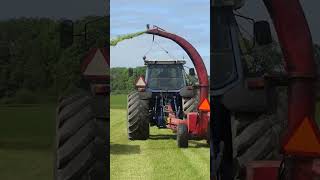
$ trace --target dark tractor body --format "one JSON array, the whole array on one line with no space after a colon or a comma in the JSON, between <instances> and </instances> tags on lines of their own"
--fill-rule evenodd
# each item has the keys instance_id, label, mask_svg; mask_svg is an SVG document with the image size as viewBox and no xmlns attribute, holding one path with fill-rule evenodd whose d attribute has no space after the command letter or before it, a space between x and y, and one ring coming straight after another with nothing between
<instances>
[{"instance_id":1,"label":"dark tractor body","mask_svg":"<svg viewBox=\"0 0 320 180\"><path fill-rule=\"evenodd\" d=\"M147 69L145 77L140 77L136 84L136 91L130 93L128 97L127 109L128 111L128 138L132 140L144 140L149 138L149 125L155 125L161 128L168 128L173 130L177 135L177 143L178 147L188 147L188 138L209 139L208 132L208 128L210 116L210 107L208 99L208 76L206 68L200 55L194 47L187 41L183 38L175 34L170 33L156 26L151 29L148 24L146 34L155 35L169 39L177 43L187 53L195 68L189 69L189 75L186 74L183 67L186 61L148 61L143 57ZM198 86L191 86L187 80L194 80L196 70ZM132 72L129 68L129 74Z\"/></svg>"},{"instance_id":2,"label":"dark tractor body","mask_svg":"<svg viewBox=\"0 0 320 180\"><path fill-rule=\"evenodd\" d=\"M178 92L153 92L150 105L151 109L150 109L152 113L151 114L152 117L150 121L150 126L155 125L159 127L160 128L167 128L167 123L166 118L168 115L168 113L166 113L166 108L167 106L171 106L176 114L176 116L181 118L183 117L182 108L182 98L179 94Z\"/></svg>"},{"instance_id":3,"label":"dark tractor body","mask_svg":"<svg viewBox=\"0 0 320 180\"><path fill-rule=\"evenodd\" d=\"M84 37L87 53L81 63L81 78L78 89L73 92L59 98L56 114L56 127L54 165L54 180L81 180L104 179L108 179L110 173L108 165L109 159L109 145L110 139L109 132L110 126L109 119L109 87L110 83L109 70L109 53L108 48L89 48L87 40L87 36L93 34L88 32L87 26L92 23L108 20L110 17L103 17L88 21L84 27L84 31L79 34L74 34L74 30L73 21L69 20L62 21L60 29L60 48L67 48L72 45L74 36L80 37ZM109 39L109 33L103 33L105 38ZM103 57L96 60L97 54ZM109 31L109 22L106 28Z\"/></svg>"},{"instance_id":4,"label":"dark tractor body","mask_svg":"<svg viewBox=\"0 0 320 180\"><path fill-rule=\"evenodd\" d=\"M310 169L314 157L319 156L319 150L314 156L310 155L315 149L306 150L305 142L306 134L301 135L301 142L293 141L293 136L298 139L296 135L299 125L311 119L310 124L313 128L314 134L319 134L314 119L315 88L314 83L316 79L313 45L309 28L299 1L297 0L290 1L290 5L284 1L273 1L263 0L272 19L280 44L282 55L278 53L279 49L274 44L269 23L265 21L259 21L237 14L234 10L236 6L230 6L230 1L225 1L223 5L219 0L213 2L211 22L212 27L211 66L212 74L210 91L212 106L211 117L214 122L211 126L211 179L235 179L239 180L252 179L311 179L314 173ZM241 24L238 24L236 17L252 21L254 35L252 40L248 40L245 35L241 33ZM276 170L273 176L264 176L270 173L272 168ZM289 139L296 144L288 148ZM274 168L275 163L281 164L279 168ZM277 53L279 57L269 56ZM302 154L298 149L304 149ZM267 161L272 162L273 164L264 163ZM254 169L259 166L258 170Z\"/></svg>"},{"instance_id":5,"label":"dark tractor body","mask_svg":"<svg viewBox=\"0 0 320 180\"><path fill-rule=\"evenodd\" d=\"M146 78L146 92L152 93L149 106L150 106L151 115L150 124L158 126L160 128L167 128L167 122L166 117L168 117L167 108L170 106L175 113L176 117L183 119L183 99L179 92L186 87L186 75L183 67L184 61L145 61L145 65L147 65Z\"/></svg>"},{"instance_id":6,"label":"dark tractor body","mask_svg":"<svg viewBox=\"0 0 320 180\"><path fill-rule=\"evenodd\" d=\"M155 126L159 128L167 128L170 123L168 120L169 115L173 113L176 118L184 120L186 117L187 113L192 112L197 110L197 91L195 87L191 86L190 82L187 82L188 76L184 69L185 61L145 61L145 65L147 66L145 77L145 86L142 90L138 88L138 91L131 92L128 98L128 133L129 139L138 140L147 139L149 135L144 134L150 130L143 129L148 125ZM140 124L140 127L135 125L138 120L134 121L130 119L138 117L136 116L131 116L137 110L131 107L141 107L142 104L138 105L138 103L142 103L137 99L143 99L147 101L148 107L146 107L148 110L147 114L139 119L140 122L144 121L145 124ZM135 93L138 94L136 99L130 96ZM194 72L192 68L190 71L192 77ZM146 122L141 118L148 118ZM140 134L134 133L141 130ZM138 134L133 138L133 134Z\"/></svg>"}]
</instances>

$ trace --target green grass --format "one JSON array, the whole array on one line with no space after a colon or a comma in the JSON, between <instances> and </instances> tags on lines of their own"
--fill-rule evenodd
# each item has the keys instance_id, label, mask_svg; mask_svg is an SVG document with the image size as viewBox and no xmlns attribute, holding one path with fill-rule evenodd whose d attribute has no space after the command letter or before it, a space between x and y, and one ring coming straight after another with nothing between
<instances>
[{"instance_id":1,"label":"green grass","mask_svg":"<svg viewBox=\"0 0 320 180\"><path fill-rule=\"evenodd\" d=\"M126 124L126 113L125 104L120 105L122 102L126 103L126 96L122 95L111 97L111 107L125 107L122 109L111 109L110 113L111 117L110 123L111 133L110 142L111 164L111 180L118 180L126 179L135 180L150 180L189 179L187 180L209 179L210 170L209 151L209 146L207 145L205 140L201 141L189 141L189 148L185 149L180 149L177 147L175 137L171 130L167 129L159 129L153 126L150 131L150 139L145 141L130 141L127 139Z\"/></svg>"},{"instance_id":2,"label":"green grass","mask_svg":"<svg viewBox=\"0 0 320 180\"><path fill-rule=\"evenodd\" d=\"M209 148L204 141L191 141L189 149L178 149L171 130L163 129L151 128L151 139L144 141L128 141L126 129L126 95L113 95L111 98L111 165L111 176L112 180L133 179L156 179L209 179ZM12 105L8 106L0 106L0 180L48 180L52 179L53 152L52 148L54 132L54 127L55 105ZM318 103L316 110L317 113L316 118L320 126L320 103Z\"/></svg>"},{"instance_id":3,"label":"green grass","mask_svg":"<svg viewBox=\"0 0 320 180\"><path fill-rule=\"evenodd\" d=\"M127 97L127 95L122 95L122 94L120 95L111 95L110 100L110 108L113 109L126 109Z\"/></svg>"},{"instance_id":4,"label":"green grass","mask_svg":"<svg viewBox=\"0 0 320 180\"><path fill-rule=\"evenodd\" d=\"M0 179L9 180L50 180L53 176L52 172L53 158L52 148L54 129L54 121L55 105L26 105L24 106L12 106L8 107L0 106L0 160Z\"/></svg>"},{"instance_id":5,"label":"green grass","mask_svg":"<svg viewBox=\"0 0 320 180\"><path fill-rule=\"evenodd\" d=\"M120 42L128 39L132 39L133 38L141 35L145 33L145 31L139 31L141 32L132 33L120 36L119 36L116 38L111 40L110 42L110 46L115 46Z\"/></svg>"}]
</instances>

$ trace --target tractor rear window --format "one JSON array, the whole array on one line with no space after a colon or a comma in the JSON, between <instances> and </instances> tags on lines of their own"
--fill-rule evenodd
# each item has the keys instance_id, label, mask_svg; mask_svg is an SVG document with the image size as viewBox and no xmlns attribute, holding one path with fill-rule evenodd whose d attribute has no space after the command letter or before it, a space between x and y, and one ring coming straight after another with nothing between
<instances>
[{"instance_id":1,"label":"tractor rear window","mask_svg":"<svg viewBox=\"0 0 320 180\"><path fill-rule=\"evenodd\" d=\"M185 84L183 72L183 66L179 65L150 65L148 66L147 75L147 83L149 88L156 90L178 90L185 86Z\"/></svg>"}]
</instances>

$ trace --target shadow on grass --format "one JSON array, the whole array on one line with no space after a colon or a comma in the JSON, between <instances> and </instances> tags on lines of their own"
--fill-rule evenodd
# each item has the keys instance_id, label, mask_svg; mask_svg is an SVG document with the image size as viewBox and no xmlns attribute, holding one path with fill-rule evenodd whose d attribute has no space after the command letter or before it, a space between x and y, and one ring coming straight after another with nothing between
<instances>
[{"instance_id":1,"label":"shadow on grass","mask_svg":"<svg viewBox=\"0 0 320 180\"><path fill-rule=\"evenodd\" d=\"M140 152L140 147L139 145L135 145L119 144L110 144L110 154L139 154Z\"/></svg>"},{"instance_id":2,"label":"shadow on grass","mask_svg":"<svg viewBox=\"0 0 320 180\"><path fill-rule=\"evenodd\" d=\"M206 143L202 142L193 141L189 141L189 147L192 148L210 148L210 145Z\"/></svg>"},{"instance_id":3,"label":"shadow on grass","mask_svg":"<svg viewBox=\"0 0 320 180\"><path fill-rule=\"evenodd\" d=\"M172 135L171 133L171 135L165 134L161 134L157 135L151 135L150 134L149 139L154 140L166 140L171 139L175 140L176 139L176 135Z\"/></svg>"},{"instance_id":4,"label":"shadow on grass","mask_svg":"<svg viewBox=\"0 0 320 180\"><path fill-rule=\"evenodd\" d=\"M156 135L151 135L149 136L149 140L167 140L171 139L172 140L176 140L176 135L170 134L160 134ZM210 148L209 144L203 142L199 142L196 140L189 140L189 147L192 148Z\"/></svg>"}]
</instances>

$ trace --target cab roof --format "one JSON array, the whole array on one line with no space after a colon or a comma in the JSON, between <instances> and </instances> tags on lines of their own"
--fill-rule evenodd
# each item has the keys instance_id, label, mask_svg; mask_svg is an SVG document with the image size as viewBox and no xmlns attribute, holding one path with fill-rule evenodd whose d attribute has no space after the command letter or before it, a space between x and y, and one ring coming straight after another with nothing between
<instances>
[{"instance_id":1,"label":"cab roof","mask_svg":"<svg viewBox=\"0 0 320 180\"><path fill-rule=\"evenodd\" d=\"M175 64L182 64L182 65L186 64L186 61L182 60L178 60L174 61L170 60L172 61L166 61L162 60L161 62L161 60L153 61L146 60L144 61L145 65L158 64L170 65Z\"/></svg>"}]
</instances>

